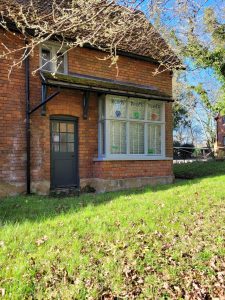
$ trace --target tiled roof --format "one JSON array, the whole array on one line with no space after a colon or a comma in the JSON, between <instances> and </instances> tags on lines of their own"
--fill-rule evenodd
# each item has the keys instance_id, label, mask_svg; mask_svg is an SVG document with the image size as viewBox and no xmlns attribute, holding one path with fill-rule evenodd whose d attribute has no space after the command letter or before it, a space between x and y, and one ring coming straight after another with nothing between
<instances>
[{"instance_id":1,"label":"tiled roof","mask_svg":"<svg viewBox=\"0 0 225 300\"><path fill-rule=\"evenodd\" d=\"M125 35L123 31L117 32L113 38L118 42L117 50L150 58L160 62L170 63L174 67L180 67L181 64L179 59L169 47L159 33L158 34L142 13L135 11L130 13L130 28L124 31L127 33ZM46 16L48 22L52 22L48 15L47 18L47 13L51 12L53 0L44 1L42 0L33 0L33 4L38 14L43 16L43 20ZM0 5L0 11L4 12L6 5L13 7L13 10L19 4L23 5L25 11L31 0L1 0ZM97 47L108 48L112 41L112 37L109 36L108 41L105 35L100 34L92 45ZM115 14L118 22L118 14L122 14L125 9L124 7L115 5L110 8L112 10L111 19ZM74 31L68 32L68 38L76 39L77 36L82 37L83 32L78 30ZM70 0L56 0L64 8L71 3ZM101 9L101 4L98 3L95 8L96 10ZM91 28L87 28L88 32L90 33ZM101 17L99 17L99 22L102 22ZM102 6L106 3L102 1Z\"/></svg>"}]
</instances>

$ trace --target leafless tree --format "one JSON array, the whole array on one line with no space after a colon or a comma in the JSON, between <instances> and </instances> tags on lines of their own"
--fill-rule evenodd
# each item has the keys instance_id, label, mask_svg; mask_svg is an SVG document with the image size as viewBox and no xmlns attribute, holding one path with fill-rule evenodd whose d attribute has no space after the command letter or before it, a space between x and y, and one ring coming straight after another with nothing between
<instances>
[{"instance_id":1,"label":"leafless tree","mask_svg":"<svg viewBox=\"0 0 225 300\"><path fill-rule=\"evenodd\" d=\"M181 105L185 108L188 114L189 124L187 128L182 126L174 133L175 138L182 142L191 142L196 145L197 144L204 144L212 150L215 140L216 133L215 122L215 113L211 110L204 104L199 97L184 80L180 79L178 74L178 78L175 78L174 87L174 97L175 101L179 101ZM216 95L212 94L211 97L216 97Z\"/></svg>"},{"instance_id":2,"label":"leafless tree","mask_svg":"<svg viewBox=\"0 0 225 300\"><path fill-rule=\"evenodd\" d=\"M37 0L1 0L0 5L0 10L1 16L0 23L0 27L11 32L13 26L20 34L20 38L26 40L26 45L21 48L8 49L6 44L0 54L0 58L8 57L12 51L20 53L20 56L13 63L12 67L20 66L26 55L32 54L35 47L51 39L57 40L60 46L59 53L65 45L68 51L73 48L80 46L88 45L106 52L105 59L110 59L112 64L116 64L118 59L118 50L149 56L159 62L159 66L156 71L172 70L183 67L182 61L178 57L182 57L187 44L196 40L201 41L202 45L206 47L209 46L209 41L204 32L203 10L209 0L91 0L51 0L47 1ZM223 0L217 0L215 3L215 11L225 11L224 5L222 5Z\"/></svg>"},{"instance_id":3,"label":"leafless tree","mask_svg":"<svg viewBox=\"0 0 225 300\"><path fill-rule=\"evenodd\" d=\"M59 44L58 54L63 51L69 51L77 46L82 47L86 45L96 48L105 52L105 59L109 59L112 64L116 64L118 59L118 50L149 56L157 61L160 64L156 71L169 70L180 67L182 63L175 54L172 48L167 45L165 41L156 29L149 23L149 17L139 10L144 3L141 1L119 1L120 5L115 0L53 0L49 1L31 0L2 0L0 6L1 16L0 27L10 34L14 29L19 34L19 38L24 41L23 45L19 47L17 45L12 49L2 42L3 50L0 54L1 59L8 58L13 54L17 53L17 59L13 60L11 68L20 67L27 55L32 55L37 46L50 40L56 40ZM159 0L148 2L148 11L154 12L159 5Z\"/></svg>"}]
</instances>

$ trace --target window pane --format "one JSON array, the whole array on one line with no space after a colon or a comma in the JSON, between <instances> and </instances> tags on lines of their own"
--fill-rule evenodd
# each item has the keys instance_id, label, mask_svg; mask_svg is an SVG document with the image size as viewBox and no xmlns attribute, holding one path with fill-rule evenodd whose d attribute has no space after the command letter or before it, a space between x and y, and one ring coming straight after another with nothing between
<instances>
[{"instance_id":1,"label":"window pane","mask_svg":"<svg viewBox=\"0 0 225 300\"><path fill-rule=\"evenodd\" d=\"M67 152L67 143L60 143L60 152Z\"/></svg>"},{"instance_id":2,"label":"window pane","mask_svg":"<svg viewBox=\"0 0 225 300\"><path fill-rule=\"evenodd\" d=\"M70 132L74 132L74 124L69 123L68 125L67 123L67 131Z\"/></svg>"},{"instance_id":3,"label":"window pane","mask_svg":"<svg viewBox=\"0 0 225 300\"><path fill-rule=\"evenodd\" d=\"M152 102L148 103L147 108L147 119L153 121L160 121L161 119L161 110L162 104L156 103L150 103Z\"/></svg>"},{"instance_id":4,"label":"window pane","mask_svg":"<svg viewBox=\"0 0 225 300\"><path fill-rule=\"evenodd\" d=\"M68 143L68 152L74 152L74 143Z\"/></svg>"},{"instance_id":5,"label":"window pane","mask_svg":"<svg viewBox=\"0 0 225 300\"><path fill-rule=\"evenodd\" d=\"M64 73L65 69L64 68L65 62L65 58L63 54L62 53L58 53L57 56L57 72Z\"/></svg>"},{"instance_id":6,"label":"window pane","mask_svg":"<svg viewBox=\"0 0 225 300\"><path fill-rule=\"evenodd\" d=\"M110 150L112 154L125 154L126 152L126 124L125 122L115 121L111 121L110 124Z\"/></svg>"},{"instance_id":7,"label":"window pane","mask_svg":"<svg viewBox=\"0 0 225 300\"><path fill-rule=\"evenodd\" d=\"M148 125L148 154L161 154L161 125Z\"/></svg>"},{"instance_id":8,"label":"window pane","mask_svg":"<svg viewBox=\"0 0 225 300\"><path fill-rule=\"evenodd\" d=\"M59 142L60 138L59 140L59 133L54 133L53 136L53 142Z\"/></svg>"},{"instance_id":9,"label":"window pane","mask_svg":"<svg viewBox=\"0 0 225 300\"><path fill-rule=\"evenodd\" d=\"M67 141L67 133L60 133L60 142L62 143L66 143Z\"/></svg>"},{"instance_id":10,"label":"window pane","mask_svg":"<svg viewBox=\"0 0 225 300\"><path fill-rule=\"evenodd\" d=\"M144 120L145 118L145 102L142 100L132 100L131 102L130 100L129 111L129 118L134 119Z\"/></svg>"},{"instance_id":11,"label":"window pane","mask_svg":"<svg viewBox=\"0 0 225 300\"><path fill-rule=\"evenodd\" d=\"M130 125L130 153L133 154L144 154L144 125L143 123L139 123L131 122Z\"/></svg>"},{"instance_id":12,"label":"window pane","mask_svg":"<svg viewBox=\"0 0 225 300\"><path fill-rule=\"evenodd\" d=\"M47 71L51 71L51 61L50 63L51 58L51 54L50 50L44 49L42 49L42 69Z\"/></svg>"},{"instance_id":13,"label":"window pane","mask_svg":"<svg viewBox=\"0 0 225 300\"><path fill-rule=\"evenodd\" d=\"M122 99L117 98L113 98L110 102L110 117L115 118L126 118L127 116L127 101Z\"/></svg>"},{"instance_id":14,"label":"window pane","mask_svg":"<svg viewBox=\"0 0 225 300\"><path fill-rule=\"evenodd\" d=\"M59 132L59 123L57 122L52 122L52 131L57 132Z\"/></svg>"},{"instance_id":15,"label":"window pane","mask_svg":"<svg viewBox=\"0 0 225 300\"><path fill-rule=\"evenodd\" d=\"M60 123L60 132L67 132L67 123Z\"/></svg>"},{"instance_id":16,"label":"window pane","mask_svg":"<svg viewBox=\"0 0 225 300\"><path fill-rule=\"evenodd\" d=\"M59 143L54 143L52 144L53 150L53 152L59 152Z\"/></svg>"},{"instance_id":17,"label":"window pane","mask_svg":"<svg viewBox=\"0 0 225 300\"><path fill-rule=\"evenodd\" d=\"M69 133L67 134L68 142L74 142L74 133Z\"/></svg>"}]
</instances>

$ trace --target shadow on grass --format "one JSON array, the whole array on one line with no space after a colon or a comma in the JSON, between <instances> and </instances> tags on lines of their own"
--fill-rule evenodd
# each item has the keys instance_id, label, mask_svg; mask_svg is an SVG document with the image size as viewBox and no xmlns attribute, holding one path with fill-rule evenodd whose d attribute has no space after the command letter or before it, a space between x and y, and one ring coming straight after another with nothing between
<instances>
[{"instance_id":1,"label":"shadow on grass","mask_svg":"<svg viewBox=\"0 0 225 300\"><path fill-rule=\"evenodd\" d=\"M14 197L7 197L0 200L0 225L2 226L6 224L22 223L26 221L37 222L50 218L53 218L59 215L69 212L78 212L88 206L92 206L103 205L116 199L119 197L134 196L139 196L147 192L152 192L167 191L178 187L190 185L193 186L199 183L203 178L187 180L176 180L174 184L164 185L158 185L154 187L147 186L143 188L114 192L110 192L102 194L84 194L80 196L73 197L57 198L46 196L40 196L36 195L26 196L26 195ZM206 178L212 178L216 176L210 176Z\"/></svg>"},{"instance_id":2,"label":"shadow on grass","mask_svg":"<svg viewBox=\"0 0 225 300\"><path fill-rule=\"evenodd\" d=\"M0 226L11 223L22 223L28 221L38 222L49 218L53 218L59 215L64 214L68 212L78 212L88 206L92 206L103 205L108 203L121 196L138 195L144 193L147 189L137 189L135 190L129 190L113 192L109 192L102 194L81 194L80 196L62 197L56 197L33 195L22 195L14 197L7 197L0 199Z\"/></svg>"}]
</instances>

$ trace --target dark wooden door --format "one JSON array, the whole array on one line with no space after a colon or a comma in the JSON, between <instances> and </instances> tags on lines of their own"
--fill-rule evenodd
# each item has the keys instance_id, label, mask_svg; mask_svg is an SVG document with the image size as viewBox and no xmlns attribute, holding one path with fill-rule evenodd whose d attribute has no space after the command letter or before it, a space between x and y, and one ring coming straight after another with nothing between
<instances>
[{"instance_id":1,"label":"dark wooden door","mask_svg":"<svg viewBox=\"0 0 225 300\"><path fill-rule=\"evenodd\" d=\"M50 123L51 121L51 188L70 187L78 187L78 150L77 152L78 144L78 138L77 119L70 117L52 117Z\"/></svg>"}]
</instances>

